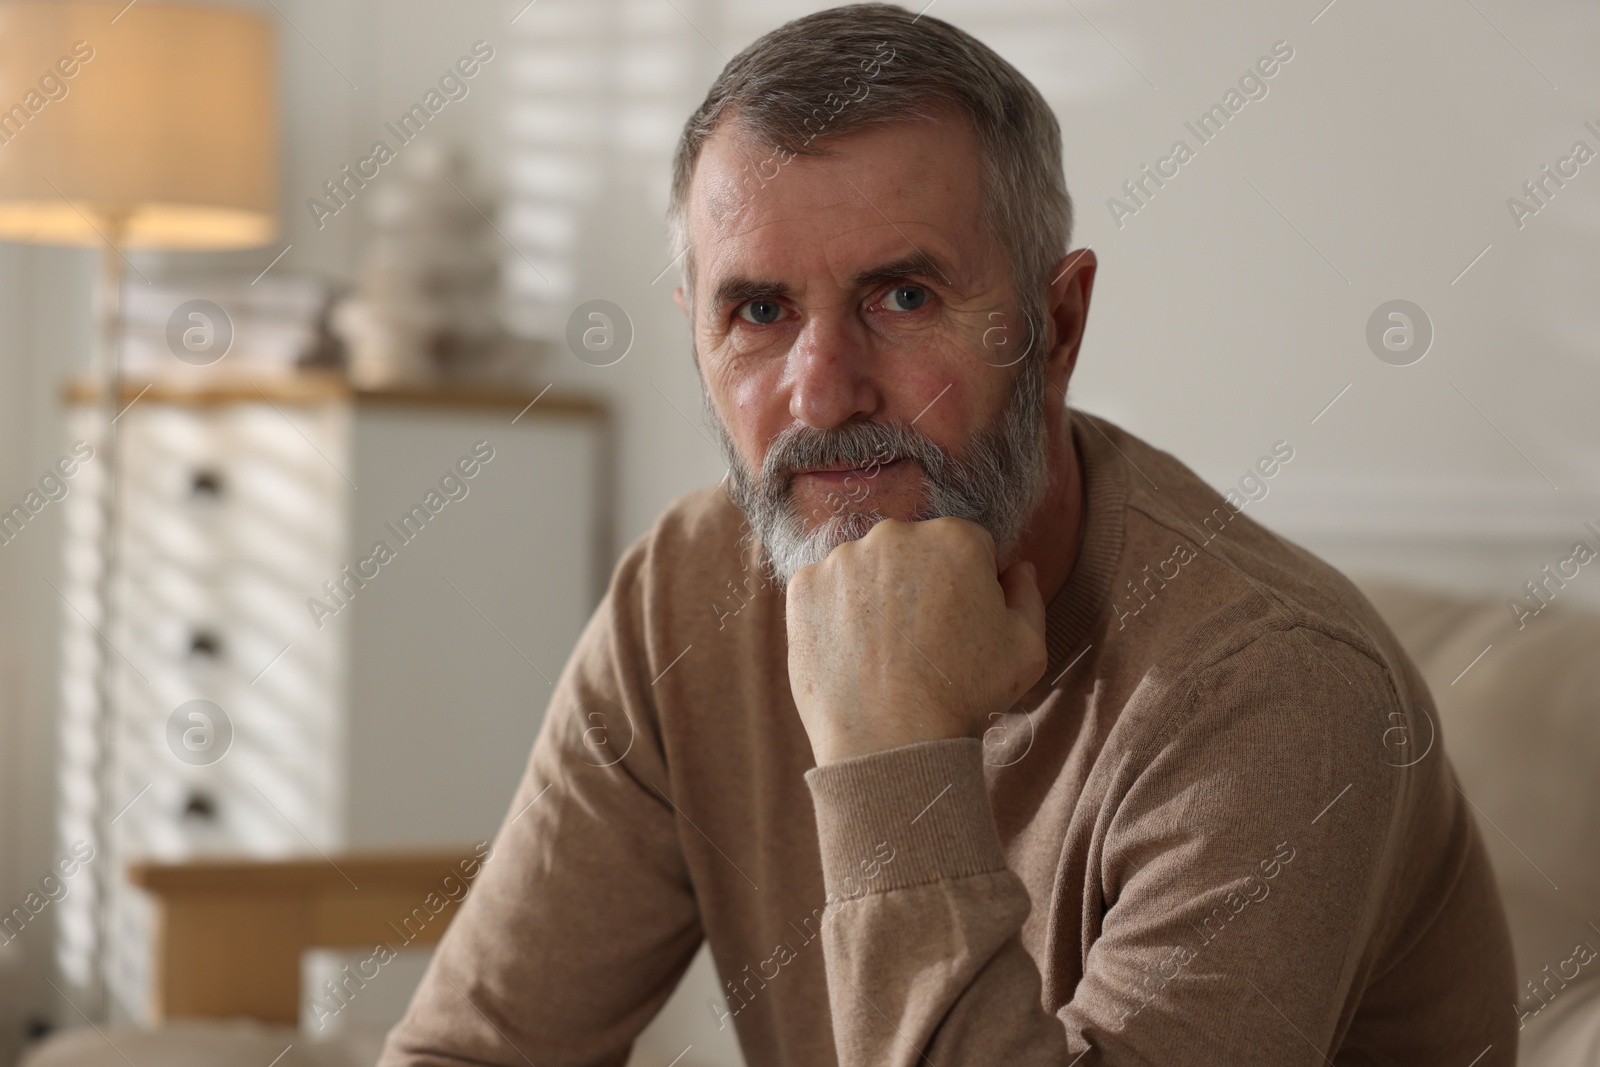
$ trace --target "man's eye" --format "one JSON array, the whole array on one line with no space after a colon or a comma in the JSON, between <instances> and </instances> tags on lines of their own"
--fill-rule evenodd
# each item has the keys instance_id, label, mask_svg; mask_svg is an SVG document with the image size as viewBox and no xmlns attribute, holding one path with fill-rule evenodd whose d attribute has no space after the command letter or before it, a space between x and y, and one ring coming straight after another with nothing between
<instances>
[{"instance_id":1,"label":"man's eye","mask_svg":"<svg viewBox=\"0 0 1600 1067\"><path fill-rule=\"evenodd\" d=\"M891 310L900 311L914 311L924 305L929 297L929 291L924 287L913 285L902 285L891 290L885 299L885 306Z\"/></svg>"},{"instance_id":2,"label":"man's eye","mask_svg":"<svg viewBox=\"0 0 1600 1067\"><path fill-rule=\"evenodd\" d=\"M775 301L764 299L756 299L748 302L740 306L737 313L739 317L750 323L762 325L770 324L778 320L782 313L782 306Z\"/></svg>"}]
</instances>

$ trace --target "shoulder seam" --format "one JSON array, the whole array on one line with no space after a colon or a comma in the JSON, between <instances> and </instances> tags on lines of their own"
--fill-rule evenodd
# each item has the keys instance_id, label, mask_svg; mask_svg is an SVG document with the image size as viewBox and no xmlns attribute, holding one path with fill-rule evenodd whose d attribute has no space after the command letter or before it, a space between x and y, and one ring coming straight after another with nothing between
<instances>
[{"instance_id":1,"label":"shoulder seam","mask_svg":"<svg viewBox=\"0 0 1600 1067\"><path fill-rule=\"evenodd\" d=\"M1194 543L1196 550L1240 576L1283 617L1283 622L1276 629L1310 629L1351 648L1386 672L1390 666L1369 642L1362 641L1360 634L1345 627L1337 627L1311 615L1296 605L1284 602L1247 575L1237 565L1214 552L1208 550L1209 542L1199 542L1191 531L1186 532L1175 527L1165 519L1131 502L1126 507L1137 512L1157 526L1175 535L1183 537ZM1247 646L1247 642L1227 654L1232 655Z\"/></svg>"},{"instance_id":2,"label":"shoulder seam","mask_svg":"<svg viewBox=\"0 0 1600 1067\"><path fill-rule=\"evenodd\" d=\"M1330 633L1326 628L1287 621L1260 619L1250 628L1254 633L1227 651L1203 664L1192 666L1173 697L1170 708L1152 733L1147 743L1151 756L1189 721L1201 680L1265 638L1278 634L1310 630L1346 647L1373 666L1382 678L1386 703L1395 708L1403 705L1393 672L1387 663L1336 633ZM1329 663L1338 672L1338 667L1329 659ZM1312 645L1313 650L1323 654Z\"/></svg>"}]
</instances>

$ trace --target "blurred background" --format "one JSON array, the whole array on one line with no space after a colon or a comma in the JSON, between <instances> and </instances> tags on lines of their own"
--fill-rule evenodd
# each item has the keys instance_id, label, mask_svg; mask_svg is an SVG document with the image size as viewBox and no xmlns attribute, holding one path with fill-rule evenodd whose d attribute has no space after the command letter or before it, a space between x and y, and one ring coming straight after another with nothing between
<instances>
[{"instance_id":1,"label":"blurred background","mask_svg":"<svg viewBox=\"0 0 1600 1067\"><path fill-rule=\"evenodd\" d=\"M95 1021L142 1028L219 1008L163 970L190 951L178 906L210 888L253 884L232 860L280 860L284 901L351 881L331 856L427 856L396 872L395 919L498 826L540 722L545 700L617 557L672 499L725 473L705 427L662 216L678 129L726 60L768 28L829 5L752 0L304 0L182 5L134 3L0 5L0 430L0 910L0 1063L47 1033ZM1535 674L1571 671L1557 729L1512 688L1479 759L1456 748L1505 885L1564 894L1511 906L1558 920L1519 943L1520 982L1600 937L1592 843L1600 801L1575 778L1515 778L1493 757L1531 735L1570 757L1600 758L1591 630L1552 621L1600 604L1600 573L1575 546L1600 547L1600 8L1572 0L1316 0L1195 5L1166 0L936 0L927 11L975 33L1034 80L1061 118L1077 245L1093 247L1101 266L1071 400L1176 454L1220 489L1240 488L1254 517L1358 576L1440 596L1415 651L1438 653L1436 691L1485 685L1535 629L1569 642ZM371 953L334 946L292 956L299 992L262 992L257 1019L327 1035L383 1028L402 1011L441 922L351 999L327 1001L326 984ZM636 1063L739 1064L733 1030L715 1027L716 977L703 953L676 999L640 1041ZM1281 442L1294 456L1268 481L1252 471Z\"/></svg>"}]
</instances>

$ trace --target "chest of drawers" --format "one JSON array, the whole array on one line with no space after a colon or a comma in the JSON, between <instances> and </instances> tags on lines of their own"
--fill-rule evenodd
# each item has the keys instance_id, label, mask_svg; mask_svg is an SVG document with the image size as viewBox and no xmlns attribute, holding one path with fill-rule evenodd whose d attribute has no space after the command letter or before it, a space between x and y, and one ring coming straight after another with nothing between
<instances>
[{"instance_id":1,"label":"chest of drawers","mask_svg":"<svg viewBox=\"0 0 1600 1067\"><path fill-rule=\"evenodd\" d=\"M128 386L118 421L112 610L104 615L95 597L105 546L96 484L108 465L89 461L66 499L59 819L62 839L95 841L107 896L99 924L93 891L78 892L58 904L63 973L85 982L98 952L114 1016L140 1020L148 982L148 906L120 874L129 862L215 855L274 857L352 849L460 844L489 838L499 824L538 729L551 686L600 594L614 557L607 514L607 416L601 404L586 397L512 390L361 392L330 377L192 389ZM70 394L72 433L104 449L104 409L81 390ZM100 718L93 670L108 644L112 663L111 715Z\"/></svg>"}]
</instances>

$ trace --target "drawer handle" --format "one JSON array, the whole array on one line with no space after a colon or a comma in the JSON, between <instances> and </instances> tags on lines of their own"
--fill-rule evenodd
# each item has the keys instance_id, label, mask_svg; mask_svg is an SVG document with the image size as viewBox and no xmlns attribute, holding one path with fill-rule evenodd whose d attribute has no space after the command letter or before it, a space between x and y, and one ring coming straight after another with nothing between
<instances>
[{"instance_id":1,"label":"drawer handle","mask_svg":"<svg viewBox=\"0 0 1600 1067\"><path fill-rule=\"evenodd\" d=\"M191 790L186 798L182 814L183 819L194 819L204 822L214 822L217 817L217 803L210 793L198 790Z\"/></svg>"},{"instance_id":2,"label":"drawer handle","mask_svg":"<svg viewBox=\"0 0 1600 1067\"><path fill-rule=\"evenodd\" d=\"M200 469L193 473L191 483L191 495L198 498L215 498L221 496L223 489L223 481L221 473L212 469Z\"/></svg>"},{"instance_id":3,"label":"drawer handle","mask_svg":"<svg viewBox=\"0 0 1600 1067\"><path fill-rule=\"evenodd\" d=\"M191 636L189 651L190 656L200 656L212 659L217 659L221 658L222 642L220 636L213 631L207 630L194 630Z\"/></svg>"}]
</instances>

